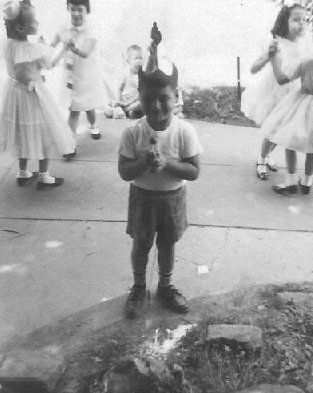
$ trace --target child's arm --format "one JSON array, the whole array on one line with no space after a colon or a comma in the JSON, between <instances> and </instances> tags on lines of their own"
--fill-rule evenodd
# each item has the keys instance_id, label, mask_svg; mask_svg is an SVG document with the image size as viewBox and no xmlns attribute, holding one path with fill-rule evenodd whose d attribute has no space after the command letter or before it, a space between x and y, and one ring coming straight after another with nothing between
<instances>
[{"instance_id":1,"label":"child's arm","mask_svg":"<svg viewBox=\"0 0 313 393\"><path fill-rule=\"evenodd\" d=\"M259 72L269 61L269 58L267 54L264 54L253 63L250 69L251 74L255 74Z\"/></svg>"},{"instance_id":2,"label":"child's arm","mask_svg":"<svg viewBox=\"0 0 313 393\"><path fill-rule=\"evenodd\" d=\"M58 54L56 57L55 56L51 63L51 68L54 68L60 61L64 56L65 52L66 54L66 50L64 47Z\"/></svg>"},{"instance_id":3,"label":"child's arm","mask_svg":"<svg viewBox=\"0 0 313 393\"><path fill-rule=\"evenodd\" d=\"M140 156L136 159L129 158L122 155L119 155L118 166L118 171L122 179L126 181L130 181L135 179L139 177L148 169L148 165L146 157L146 153L140 155L138 155Z\"/></svg>"},{"instance_id":4,"label":"child's arm","mask_svg":"<svg viewBox=\"0 0 313 393\"><path fill-rule=\"evenodd\" d=\"M118 103L121 104L122 102L122 94L125 87L126 81L125 77L120 84L118 90Z\"/></svg>"},{"instance_id":5,"label":"child's arm","mask_svg":"<svg viewBox=\"0 0 313 393\"><path fill-rule=\"evenodd\" d=\"M51 47L55 48L61 41L60 35L58 34L57 33L50 45Z\"/></svg>"},{"instance_id":6,"label":"child's arm","mask_svg":"<svg viewBox=\"0 0 313 393\"><path fill-rule=\"evenodd\" d=\"M253 63L250 70L251 74L255 74L261 70L271 59L277 52L278 50L278 43L276 39L274 39L269 46L268 50L260 57Z\"/></svg>"},{"instance_id":7,"label":"child's arm","mask_svg":"<svg viewBox=\"0 0 313 393\"><path fill-rule=\"evenodd\" d=\"M68 47L73 53L82 58L85 59L88 57L93 50L98 40L91 38L87 40L84 50L78 49L75 44L74 40L69 40L67 46L68 44Z\"/></svg>"}]
</instances>

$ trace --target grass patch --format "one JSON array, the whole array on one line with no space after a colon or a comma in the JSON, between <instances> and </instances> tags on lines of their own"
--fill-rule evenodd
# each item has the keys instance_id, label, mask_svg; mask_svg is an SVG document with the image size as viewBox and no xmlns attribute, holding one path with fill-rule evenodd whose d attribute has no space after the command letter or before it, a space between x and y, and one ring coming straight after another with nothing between
<instances>
[{"instance_id":1,"label":"grass patch","mask_svg":"<svg viewBox=\"0 0 313 393\"><path fill-rule=\"evenodd\" d=\"M256 124L251 120L245 117L243 113L240 110L240 103L237 94L237 87L220 86L207 89L203 89L196 87L194 87L184 93L184 107L183 112L186 117L192 119L197 119L215 123L220 123L239 126L243 126L256 127Z\"/></svg>"}]
</instances>

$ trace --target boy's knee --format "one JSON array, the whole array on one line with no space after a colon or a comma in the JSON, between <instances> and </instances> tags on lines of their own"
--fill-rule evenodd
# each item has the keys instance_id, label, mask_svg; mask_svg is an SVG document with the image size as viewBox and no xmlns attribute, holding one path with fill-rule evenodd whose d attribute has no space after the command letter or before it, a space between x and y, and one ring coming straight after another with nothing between
<instances>
[{"instance_id":1,"label":"boy's knee","mask_svg":"<svg viewBox=\"0 0 313 393\"><path fill-rule=\"evenodd\" d=\"M156 244L158 248L163 248L170 249L170 248L174 247L176 242L170 239L162 237L163 236L158 236L156 240Z\"/></svg>"},{"instance_id":2,"label":"boy's knee","mask_svg":"<svg viewBox=\"0 0 313 393\"><path fill-rule=\"evenodd\" d=\"M134 248L135 250L144 251L148 253L150 250L152 248L154 239L148 238L140 238L136 237L135 239L134 237Z\"/></svg>"}]
</instances>

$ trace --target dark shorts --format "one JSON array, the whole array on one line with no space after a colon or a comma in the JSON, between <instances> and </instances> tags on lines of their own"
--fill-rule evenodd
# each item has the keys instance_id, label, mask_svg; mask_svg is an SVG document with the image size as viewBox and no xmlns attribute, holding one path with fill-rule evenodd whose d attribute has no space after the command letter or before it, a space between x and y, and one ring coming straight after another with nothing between
<instances>
[{"instance_id":1,"label":"dark shorts","mask_svg":"<svg viewBox=\"0 0 313 393\"><path fill-rule=\"evenodd\" d=\"M131 184L130 188L128 212L128 220L126 233L132 237L148 240L153 240L157 232L159 240L167 240L173 242L177 242L182 236L188 225L186 211L186 187L184 186L172 191L152 191L143 189Z\"/></svg>"}]
</instances>

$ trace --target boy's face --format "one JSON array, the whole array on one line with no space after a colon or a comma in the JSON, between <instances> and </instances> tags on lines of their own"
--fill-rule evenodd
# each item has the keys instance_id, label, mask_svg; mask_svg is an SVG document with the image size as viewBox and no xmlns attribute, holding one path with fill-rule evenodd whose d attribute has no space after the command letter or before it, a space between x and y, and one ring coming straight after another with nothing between
<instances>
[{"instance_id":1,"label":"boy's face","mask_svg":"<svg viewBox=\"0 0 313 393\"><path fill-rule=\"evenodd\" d=\"M71 21L73 26L78 27L82 26L85 22L86 20L87 10L86 6L82 5L74 5L70 3L69 2L68 9L69 13L70 11L71 17Z\"/></svg>"},{"instance_id":2,"label":"boy's face","mask_svg":"<svg viewBox=\"0 0 313 393\"><path fill-rule=\"evenodd\" d=\"M141 69L142 65L142 52L139 50L135 50L130 53L130 54L128 62L129 62L130 67L133 72L138 73L140 67Z\"/></svg>"},{"instance_id":3,"label":"boy's face","mask_svg":"<svg viewBox=\"0 0 313 393\"><path fill-rule=\"evenodd\" d=\"M165 87L142 87L140 93L140 99L143 111L147 118L148 123L154 130L158 131L162 131L169 127L171 122L174 108L175 98L175 93L171 86L167 86Z\"/></svg>"}]
</instances>

